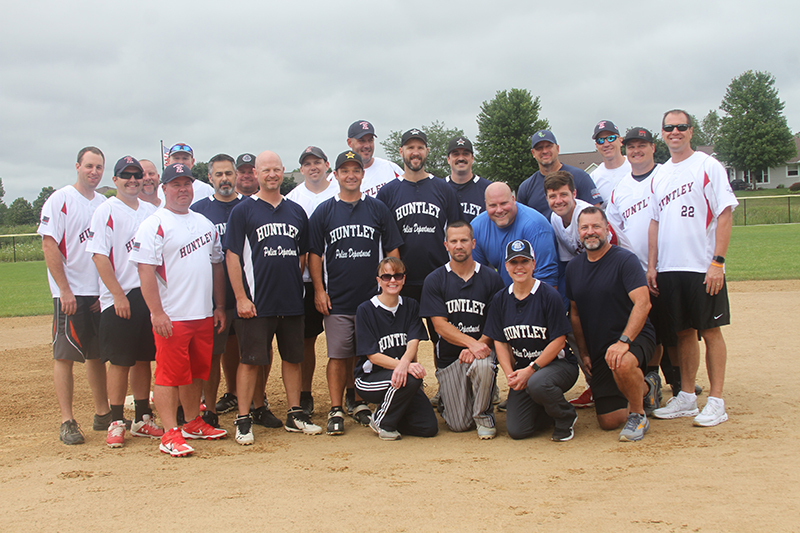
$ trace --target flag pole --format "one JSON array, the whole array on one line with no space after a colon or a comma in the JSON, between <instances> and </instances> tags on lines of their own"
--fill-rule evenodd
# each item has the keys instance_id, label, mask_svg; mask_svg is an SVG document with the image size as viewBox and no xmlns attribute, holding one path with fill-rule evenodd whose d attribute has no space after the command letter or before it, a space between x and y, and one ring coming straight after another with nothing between
<instances>
[{"instance_id":1,"label":"flag pole","mask_svg":"<svg viewBox=\"0 0 800 533\"><path fill-rule=\"evenodd\" d=\"M160 141L161 148L160 153L160 157L162 165L162 174L163 172L165 167L164 163L164 159L163 155L164 153L164 149L163 140Z\"/></svg>"}]
</instances>

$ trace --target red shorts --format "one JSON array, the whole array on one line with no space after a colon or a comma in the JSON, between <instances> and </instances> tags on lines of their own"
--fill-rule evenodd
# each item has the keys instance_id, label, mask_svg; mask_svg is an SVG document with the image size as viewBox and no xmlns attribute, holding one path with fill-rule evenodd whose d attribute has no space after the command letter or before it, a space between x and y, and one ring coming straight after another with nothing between
<instances>
[{"instance_id":1,"label":"red shorts","mask_svg":"<svg viewBox=\"0 0 800 533\"><path fill-rule=\"evenodd\" d=\"M187 321L172 321L173 335L167 339L154 333L156 349L156 365L154 376L156 385L171 387L190 385L194 379L208 380L211 365L213 341L213 317L203 319Z\"/></svg>"}]
</instances>

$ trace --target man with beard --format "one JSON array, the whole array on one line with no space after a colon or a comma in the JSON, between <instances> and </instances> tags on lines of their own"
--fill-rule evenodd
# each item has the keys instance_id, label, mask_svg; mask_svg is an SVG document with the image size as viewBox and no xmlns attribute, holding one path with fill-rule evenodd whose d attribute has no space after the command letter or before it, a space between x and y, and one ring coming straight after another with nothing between
<instances>
[{"instance_id":1,"label":"man with beard","mask_svg":"<svg viewBox=\"0 0 800 533\"><path fill-rule=\"evenodd\" d=\"M654 352L655 332L648 318L650 303L647 281L636 256L631 252L609 242L609 226L604 211L593 206L583 209L577 219L581 243L586 250L568 263L566 274L566 290L570 303L570 319L585 371L591 376L591 386L599 426L605 430L613 430L624 424L619 441L639 441L650 427L645 413L643 399L650 389L644 379L644 371Z\"/></svg>"},{"instance_id":2,"label":"man with beard","mask_svg":"<svg viewBox=\"0 0 800 533\"><path fill-rule=\"evenodd\" d=\"M348 130L347 144L353 151L361 156L364 166L364 177L362 181L362 192L375 198L383 186L399 177L403 172L401 168L391 161L374 157L375 141L375 130L372 124L365 120L360 120L351 124Z\"/></svg>"},{"instance_id":3,"label":"man with beard","mask_svg":"<svg viewBox=\"0 0 800 533\"><path fill-rule=\"evenodd\" d=\"M444 180L453 187L460 203L462 219L469 223L485 209L485 190L492 182L473 173L474 156L472 143L468 138L460 136L451 139L448 145L447 161L451 169L451 175Z\"/></svg>"},{"instance_id":4,"label":"man with beard","mask_svg":"<svg viewBox=\"0 0 800 533\"><path fill-rule=\"evenodd\" d=\"M159 181L160 177L155 166L152 161L145 159L141 159L140 162L143 172L142 186L139 195L139 199L149 203L157 207L161 206L162 202L158 195Z\"/></svg>"}]
</instances>

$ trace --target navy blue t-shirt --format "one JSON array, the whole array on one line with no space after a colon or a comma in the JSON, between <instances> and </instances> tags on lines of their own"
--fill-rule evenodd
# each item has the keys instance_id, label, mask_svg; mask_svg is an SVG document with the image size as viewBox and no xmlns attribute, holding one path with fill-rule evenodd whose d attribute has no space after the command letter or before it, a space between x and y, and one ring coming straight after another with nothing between
<instances>
[{"instance_id":1,"label":"navy blue t-shirt","mask_svg":"<svg viewBox=\"0 0 800 533\"><path fill-rule=\"evenodd\" d=\"M385 204L364 194L355 204L343 201L337 195L320 204L312 215L309 222L311 240L309 252L325 258L325 268L327 275L327 291L331 301L331 314L342 315L355 315L358 306L376 293L377 287L375 279L381 251L385 254L403 245L403 240Z\"/></svg>"},{"instance_id":2,"label":"navy blue t-shirt","mask_svg":"<svg viewBox=\"0 0 800 533\"><path fill-rule=\"evenodd\" d=\"M530 295L521 301L513 294L513 285L496 294L491 302L485 327L484 334L496 341L509 343L514 359L514 369L518 370L530 365L542 352L553 339L569 333L573 330L564 311L563 302L556 289L536 279ZM564 349L557 357L564 358L577 366L577 360L566 343Z\"/></svg>"},{"instance_id":3,"label":"navy blue t-shirt","mask_svg":"<svg viewBox=\"0 0 800 533\"><path fill-rule=\"evenodd\" d=\"M461 218L469 223L478 215L485 210L485 190L492 182L477 175L474 175L472 179L462 185L454 182L449 175L445 180L455 191L460 206Z\"/></svg>"},{"instance_id":4,"label":"navy blue t-shirt","mask_svg":"<svg viewBox=\"0 0 800 533\"><path fill-rule=\"evenodd\" d=\"M362 377L376 369L384 368L370 362L366 356L380 353L396 359L401 359L410 340L417 339L421 341L428 340L428 335L419 314L419 304L415 299L400 297L398 306L394 313L383 306L376 295L359 306L356 315L356 354L358 358L354 372L356 378Z\"/></svg>"},{"instance_id":5,"label":"navy blue t-shirt","mask_svg":"<svg viewBox=\"0 0 800 533\"><path fill-rule=\"evenodd\" d=\"M400 248L400 255L407 268L405 285L422 285L426 276L435 269L448 262L449 257L444 246L446 224L460 218L459 204L454 191L441 179L430 175L416 183L406 180L401 177L386 184L378 192L377 199L388 206L405 243Z\"/></svg>"},{"instance_id":6,"label":"navy blue t-shirt","mask_svg":"<svg viewBox=\"0 0 800 533\"><path fill-rule=\"evenodd\" d=\"M283 198L277 207L255 196L243 199L231 212L223 242L224 249L239 255L242 262L244 283L248 296L255 305L258 317L281 316L296 316L304 314L304 286L299 261L300 257L308 251L308 219L302 207L296 203Z\"/></svg>"},{"instance_id":7,"label":"navy blue t-shirt","mask_svg":"<svg viewBox=\"0 0 800 533\"><path fill-rule=\"evenodd\" d=\"M237 195L231 202L223 202L218 200L212 195L197 202L191 205L190 209L203 215L211 221L215 226L221 238L224 238L227 222L231 211L242 199L242 195ZM226 290L226 309L236 309L236 304L235 297L227 273L227 263L223 260L223 267L225 272Z\"/></svg>"},{"instance_id":8,"label":"navy blue t-shirt","mask_svg":"<svg viewBox=\"0 0 800 533\"><path fill-rule=\"evenodd\" d=\"M629 251L613 245L597 262L590 262L586 254L579 254L567 264L565 279L566 297L576 303L589 354L593 361L604 358L608 347L618 341L623 332L633 308L633 303L629 297L629 292L640 287L647 286L646 276L636 255ZM648 318L639 335L644 335L655 343L655 331Z\"/></svg>"},{"instance_id":9,"label":"navy blue t-shirt","mask_svg":"<svg viewBox=\"0 0 800 533\"><path fill-rule=\"evenodd\" d=\"M517 201L537 210L549 221L552 212L547 201L544 185L545 176L538 170L520 185L517 196ZM593 205L601 203L603 199L593 180L584 170L563 163L559 170L569 172L573 177L578 198Z\"/></svg>"},{"instance_id":10,"label":"navy blue t-shirt","mask_svg":"<svg viewBox=\"0 0 800 533\"><path fill-rule=\"evenodd\" d=\"M498 272L476 262L473 275L466 282L452 270L449 263L433 271L424 282L420 306L421 317L444 317L461 332L475 339L479 339L483 332L489 303L494 295L505 287ZM463 348L449 343L440 336L436 346L437 368L444 368L457 360Z\"/></svg>"}]
</instances>

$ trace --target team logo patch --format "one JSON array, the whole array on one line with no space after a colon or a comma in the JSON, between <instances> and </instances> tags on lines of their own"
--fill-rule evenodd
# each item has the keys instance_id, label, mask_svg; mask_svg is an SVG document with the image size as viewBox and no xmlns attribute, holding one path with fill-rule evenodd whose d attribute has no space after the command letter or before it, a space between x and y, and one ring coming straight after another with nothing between
<instances>
[{"instance_id":1,"label":"team logo patch","mask_svg":"<svg viewBox=\"0 0 800 533\"><path fill-rule=\"evenodd\" d=\"M43 216L41 220L42 222L42 224L48 224L50 219L48 216Z\"/></svg>"},{"instance_id":2,"label":"team logo patch","mask_svg":"<svg viewBox=\"0 0 800 533\"><path fill-rule=\"evenodd\" d=\"M248 162L252 160L251 156L249 155L244 155L242 158L242 159L244 162Z\"/></svg>"},{"instance_id":3,"label":"team logo patch","mask_svg":"<svg viewBox=\"0 0 800 533\"><path fill-rule=\"evenodd\" d=\"M360 124L363 130L368 130L370 127L370 123L366 121L361 121Z\"/></svg>"},{"instance_id":4,"label":"team logo patch","mask_svg":"<svg viewBox=\"0 0 800 533\"><path fill-rule=\"evenodd\" d=\"M512 251L517 252L519 252L523 250L525 246L523 242L524 241L517 240L512 243L511 247Z\"/></svg>"},{"instance_id":5,"label":"team logo patch","mask_svg":"<svg viewBox=\"0 0 800 533\"><path fill-rule=\"evenodd\" d=\"M456 144L460 145L464 145L465 144L465 140L463 138L459 138L456 142Z\"/></svg>"},{"instance_id":6,"label":"team logo patch","mask_svg":"<svg viewBox=\"0 0 800 533\"><path fill-rule=\"evenodd\" d=\"M139 251L141 246L139 242L134 242L133 244L133 248L135 251Z\"/></svg>"},{"instance_id":7,"label":"team logo patch","mask_svg":"<svg viewBox=\"0 0 800 533\"><path fill-rule=\"evenodd\" d=\"M305 149L305 153L310 153L312 151L312 147L310 146L309 146Z\"/></svg>"},{"instance_id":8,"label":"team logo patch","mask_svg":"<svg viewBox=\"0 0 800 533\"><path fill-rule=\"evenodd\" d=\"M415 129L413 130L412 130L409 132L413 135L417 135L421 132L419 130Z\"/></svg>"},{"instance_id":9,"label":"team logo patch","mask_svg":"<svg viewBox=\"0 0 800 533\"><path fill-rule=\"evenodd\" d=\"M355 155L352 151L350 151L345 154L345 155L347 159L354 159Z\"/></svg>"},{"instance_id":10,"label":"team logo patch","mask_svg":"<svg viewBox=\"0 0 800 533\"><path fill-rule=\"evenodd\" d=\"M646 137L646 133L645 130L640 129L639 131L638 129L638 135L644 137Z\"/></svg>"},{"instance_id":11,"label":"team logo patch","mask_svg":"<svg viewBox=\"0 0 800 533\"><path fill-rule=\"evenodd\" d=\"M129 164L133 163L133 158L130 156L126 156L125 159L126 163L130 163Z\"/></svg>"},{"instance_id":12,"label":"team logo patch","mask_svg":"<svg viewBox=\"0 0 800 533\"><path fill-rule=\"evenodd\" d=\"M544 132L540 132L539 131L538 136L541 138L545 137L546 134Z\"/></svg>"},{"instance_id":13,"label":"team logo patch","mask_svg":"<svg viewBox=\"0 0 800 533\"><path fill-rule=\"evenodd\" d=\"M175 168L178 173L183 173L184 171L184 166L181 164L175 164Z\"/></svg>"},{"instance_id":14,"label":"team logo patch","mask_svg":"<svg viewBox=\"0 0 800 533\"><path fill-rule=\"evenodd\" d=\"M606 121L599 121L596 127L599 128L604 128L606 123Z\"/></svg>"}]
</instances>

